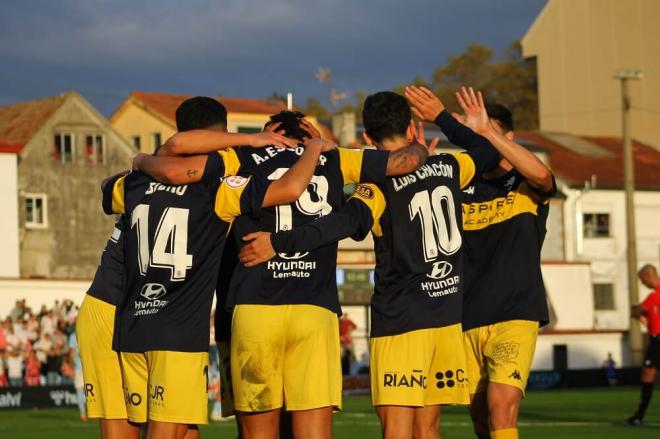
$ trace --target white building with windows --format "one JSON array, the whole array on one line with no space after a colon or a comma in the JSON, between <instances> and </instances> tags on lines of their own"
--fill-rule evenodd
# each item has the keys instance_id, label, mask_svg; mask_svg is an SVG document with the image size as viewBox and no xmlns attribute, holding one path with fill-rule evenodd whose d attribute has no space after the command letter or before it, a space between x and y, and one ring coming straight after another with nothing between
<instances>
[{"instance_id":1,"label":"white building with windows","mask_svg":"<svg viewBox=\"0 0 660 439\"><path fill-rule=\"evenodd\" d=\"M112 227L113 219L102 214L100 184L107 176L130 168L131 160L136 152L110 125L108 121L78 93L68 92L57 96L0 107L0 194L3 206L2 233L3 251L0 257L0 278L91 279L97 266L100 253Z\"/></svg>"}]
</instances>

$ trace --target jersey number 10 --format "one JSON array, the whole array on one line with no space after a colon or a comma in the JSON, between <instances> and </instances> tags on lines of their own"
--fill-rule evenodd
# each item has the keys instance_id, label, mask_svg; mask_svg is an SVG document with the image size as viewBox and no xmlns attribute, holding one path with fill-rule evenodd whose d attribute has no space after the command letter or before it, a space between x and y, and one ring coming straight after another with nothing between
<instances>
[{"instance_id":1,"label":"jersey number 10","mask_svg":"<svg viewBox=\"0 0 660 439\"><path fill-rule=\"evenodd\" d=\"M165 209L161 216L155 234L153 249L149 250L149 205L139 204L133 211L131 217L131 228L136 227L138 242L138 264L141 275L146 275L149 267L157 267L171 269L171 281L184 281L188 270L192 268L193 256L187 253L189 209L169 207ZM168 251L168 243L170 251Z\"/></svg>"},{"instance_id":2,"label":"jersey number 10","mask_svg":"<svg viewBox=\"0 0 660 439\"><path fill-rule=\"evenodd\" d=\"M410 201L409 210L411 222L418 215L420 215L423 238L424 256L426 263L438 258L440 252L445 255L450 255L459 250L462 244L462 239L457 220L455 204L451 190L445 186L438 186L429 194L428 190L417 192Z\"/></svg>"}]
</instances>

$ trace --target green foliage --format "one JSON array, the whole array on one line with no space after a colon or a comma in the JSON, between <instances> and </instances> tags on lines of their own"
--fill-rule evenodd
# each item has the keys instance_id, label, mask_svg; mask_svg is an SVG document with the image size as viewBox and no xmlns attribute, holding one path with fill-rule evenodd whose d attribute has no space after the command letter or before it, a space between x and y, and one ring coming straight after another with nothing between
<instances>
[{"instance_id":1,"label":"green foliage","mask_svg":"<svg viewBox=\"0 0 660 439\"><path fill-rule=\"evenodd\" d=\"M448 58L446 63L434 70L430 84L425 84L442 100L450 111L459 111L454 94L462 85L471 86L482 91L487 101L501 103L510 108L513 112L516 129L531 130L538 128L538 111L536 65L534 60L523 58L519 41L515 41L509 46L503 59L495 61L493 50L488 46L476 44L469 45L465 52ZM417 85L423 84L424 80L416 76L412 82ZM401 94L404 85L393 89Z\"/></svg>"}]
</instances>

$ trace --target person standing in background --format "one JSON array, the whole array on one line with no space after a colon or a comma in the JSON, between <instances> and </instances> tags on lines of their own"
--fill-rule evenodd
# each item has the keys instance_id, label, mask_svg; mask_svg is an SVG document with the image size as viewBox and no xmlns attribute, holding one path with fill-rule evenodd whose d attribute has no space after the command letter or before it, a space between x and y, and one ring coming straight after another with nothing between
<instances>
[{"instance_id":1,"label":"person standing in background","mask_svg":"<svg viewBox=\"0 0 660 439\"><path fill-rule=\"evenodd\" d=\"M647 264L639 270L638 275L641 282L647 287L653 290L641 304L633 306L631 310L631 317L646 321L648 329L649 341L642 368L641 379L642 385L639 405L637 411L625 422L631 426L638 426L643 424L643 420L647 409L650 403L658 368L660 368L660 278L656 269L653 265Z\"/></svg>"}]
</instances>

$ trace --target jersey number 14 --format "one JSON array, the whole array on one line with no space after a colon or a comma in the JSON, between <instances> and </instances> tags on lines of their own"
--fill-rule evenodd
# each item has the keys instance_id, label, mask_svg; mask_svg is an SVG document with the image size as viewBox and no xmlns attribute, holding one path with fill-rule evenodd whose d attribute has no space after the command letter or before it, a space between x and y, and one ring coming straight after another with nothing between
<instances>
[{"instance_id":1,"label":"jersey number 14","mask_svg":"<svg viewBox=\"0 0 660 439\"><path fill-rule=\"evenodd\" d=\"M170 269L172 281L184 281L188 270L192 268L193 256L187 253L189 209L170 207L166 208L162 214L156 229L153 248L149 250L149 205L140 204L133 210L131 218L131 228L136 227L138 242L138 262L140 273L145 276L149 267L157 267Z\"/></svg>"}]
</instances>

